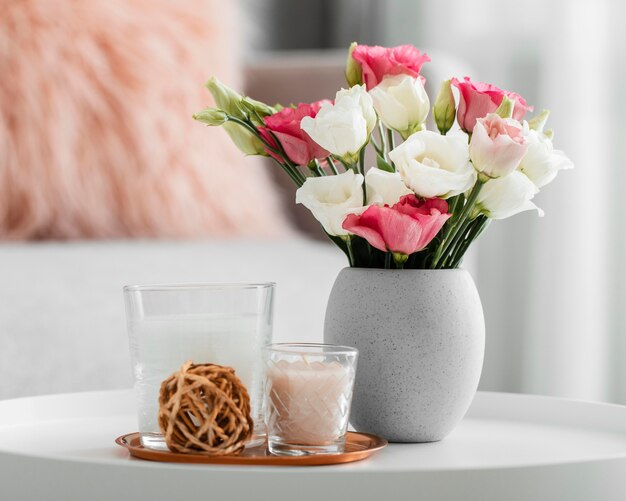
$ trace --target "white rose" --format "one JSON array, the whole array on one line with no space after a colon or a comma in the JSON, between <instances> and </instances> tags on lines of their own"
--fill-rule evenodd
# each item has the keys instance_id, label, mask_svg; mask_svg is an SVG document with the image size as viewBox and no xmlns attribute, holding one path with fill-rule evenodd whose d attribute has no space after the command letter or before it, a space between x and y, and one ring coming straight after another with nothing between
<instances>
[{"instance_id":1,"label":"white rose","mask_svg":"<svg viewBox=\"0 0 626 501\"><path fill-rule=\"evenodd\" d=\"M477 197L475 208L475 213L481 213L492 219L502 219L507 218L524 211L536 209L541 217L544 212L536 206L531 200L538 191L539 191L530 179L517 170L508 175L487 181L483 186Z\"/></svg>"},{"instance_id":2,"label":"white rose","mask_svg":"<svg viewBox=\"0 0 626 501\"><path fill-rule=\"evenodd\" d=\"M477 119L469 146L469 154L475 169L490 178L496 178L508 175L516 169L528 148L525 137L524 129L520 123L512 119L505 119L492 112L483 118Z\"/></svg>"},{"instance_id":3,"label":"white rose","mask_svg":"<svg viewBox=\"0 0 626 501\"><path fill-rule=\"evenodd\" d=\"M348 90L343 89L338 92L334 104L324 103L315 118L309 117L304 117L301 122L301 128L318 144L333 154L344 158L352 163L356 163L358 152L368 142L369 136L375 125L376 117L371 98L365 90L365 86L355 86Z\"/></svg>"},{"instance_id":4,"label":"white rose","mask_svg":"<svg viewBox=\"0 0 626 501\"><path fill-rule=\"evenodd\" d=\"M552 141L541 132L534 130L530 130L526 137L528 147L528 151L519 164L518 169L522 172L539 188L543 187L552 181L557 175L559 170L564 169L570 169L574 167L573 163L562 151L553 149Z\"/></svg>"},{"instance_id":5,"label":"white rose","mask_svg":"<svg viewBox=\"0 0 626 501\"><path fill-rule=\"evenodd\" d=\"M468 147L465 137L448 135L444 136L428 130L424 130L413 134L403 143L389 153L389 157L395 164L405 184L419 196L427 198L437 197L448 198L464 192L474 185L476 178L476 173L469 162Z\"/></svg>"},{"instance_id":6,"label":"white rose","mask_svg":"<svg viewBox=\"0 0 626 501\"><path fill-rule=\"evenodd\" d=\"M377 118L373 100L366 90L365 85L355 85L348 89L342 89L337 92L335 98L335 105L338 102L342 102L347 98L358 103L361 109L364 118L366 119L368 134L370 134L375 127Z\"/></svg>"},{"instance_id":7,"label":"white rose","mask_svg":"<svg viewBox=\"0 0 626 501\"><path fill-rule=\"evenodd\" d=\"M372 98L375 110L383 123L389 128L396 130L405 138L413 132L421 129L430 109L430 102L421 79L403 74L391 76L385 76L381 82L369 92Z\"/></svg>"},{"instance_id":8,"label":"white rose","mask_svg":"<svg viewBox=\"0 0 626 501\"><path fill-rule=\"evenodd\" d=\"M363 206L363 193L362 188L363 176L352 171L347 171L338 175L323 177L309 177L296 193L296 203L302 204L310 210L328 234L335 236L347 235L349 233L341 227L348 213L358 212Z\"/></svg>"},{"instance_id":9,"label":"white rose","mask_svg":"<svg viewBox=\"0 0 626 501\"><path fill-rule=\"evenodd\" d=\"M367 197L367 204L385 205L386 204L391 206L398 202L401 197L413 193L404 183L399 173L387 172L374 167L367 171L365 178Z\"/></svg>"}]
</instances>

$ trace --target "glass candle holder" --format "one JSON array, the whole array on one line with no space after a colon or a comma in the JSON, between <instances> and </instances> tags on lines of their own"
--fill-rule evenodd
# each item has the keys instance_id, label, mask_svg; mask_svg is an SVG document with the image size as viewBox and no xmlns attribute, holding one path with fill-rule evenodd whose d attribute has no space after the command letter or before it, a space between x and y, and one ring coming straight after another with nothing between
<instances>
[{"instance_id":1,"label":"glass candle holder","mask_svg":"<svg viewBox=\"0 0 626 501\"><path fill-rule=\"evenodd\" d=\"M265 415L269 452L279 455L301 455L323 453L338 453L344 450L358 354L357 348L320 344L302 344L280 343L266 346L264 350L265 368Z\"/></svg>"},{"instance_id":2,"label":"glass candle holder","mask_svg":"<svg viewBox=\"0 0 626 501\"><path fill-rule=\"evenodd\" d=\"M232 367L247 388L251 402L251 414L254 421L254 435L246 446L259 445L265 441L265 432L263 410L263 372L262 348L271 342L273 318L273 295L275 284L271 283L251 284L202 284L126 286L124 292L131 357L138 407L138 422L143 446L160 450L167 450L157 419L159 406L158 401L161 383L188 360L198 363L212 363Z\"/></svg>"}]
</instances>

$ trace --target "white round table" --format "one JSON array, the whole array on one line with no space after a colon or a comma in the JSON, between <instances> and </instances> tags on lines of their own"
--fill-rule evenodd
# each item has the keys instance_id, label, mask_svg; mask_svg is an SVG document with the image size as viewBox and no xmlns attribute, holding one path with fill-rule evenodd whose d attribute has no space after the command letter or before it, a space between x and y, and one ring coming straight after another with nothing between
<instances>
[{"instance_id":1,"label":"white round table","mask_svg":"<svg viewBox=\"0 0 626 501\"><path fill-rule=\"evenodd\" d=\"M137 430L132 390L122 390L36 397L0 401L0 499L4 501L197 500L372 500L398 501L405 500L504 501L581 500L624 501L626 497L626 407L534 396L479 392L466 418L450 436L439 443L421 444L392 444L368 460L339 466L305 467L277 467L186 465L157 463L130 458L126 450L114 444L115 437Z\"/></svg>"}]
</instances>

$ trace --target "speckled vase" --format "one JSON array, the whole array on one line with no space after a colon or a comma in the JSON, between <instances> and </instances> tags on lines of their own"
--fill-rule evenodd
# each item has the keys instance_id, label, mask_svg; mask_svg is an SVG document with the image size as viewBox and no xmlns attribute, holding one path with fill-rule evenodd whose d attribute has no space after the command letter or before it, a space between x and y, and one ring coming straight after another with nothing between
<instances>
[{"instance_id":1,"label":"speckled vase","mask_svg":"<svg viewBox=\"0 0 626 501\"><path fill-rule=\"evenodd\" d=\"M482 369L484 353L484 318L479 295L470 274L463 269L441 270L397 270L345 268L339 274L331 292L325 320L325 342L356 347L360 351L350 421L355 430L381 435L392 442L429 442L441 440L451 432L464 416L475 394Z\"/></svg>"}]
</instances>

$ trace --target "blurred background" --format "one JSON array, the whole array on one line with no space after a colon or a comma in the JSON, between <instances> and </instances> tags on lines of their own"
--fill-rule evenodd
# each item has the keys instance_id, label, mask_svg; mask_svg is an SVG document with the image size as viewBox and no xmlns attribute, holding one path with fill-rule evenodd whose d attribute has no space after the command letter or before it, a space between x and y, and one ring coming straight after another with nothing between
<instances>
[{"instance_id":1,"label":"blurred background","mask_svg":"<svg viewBox=\"0 0 626 501\"><path fill-rule=\"evenodd\" d=\"M423 70L432 96L441 79L468 76L521 94L537 111L550 107L555 147L564 150L576 165L543 190L534 201L547 213L543 219L529 212L492 224L466 258L483 300L487 325L487 347L481 389L545 394L626 403L626 252L625 143L626 35L621 27L626 7L618 0L529 0L522 2L495 0L243 0L239 2L143 0L94 0L56 1L0 0L0 297L0 398L39 393L129 386L130 378L120 287L128 282L276 280L280 289L276 313L276 340L320 340L325 304L336 273L344 264L340 253L325 243L309 213L293 206L293 189L268 162L240 156L220 129L206 129L189 117L211 101L202 84L211 74L257 99L283 103L330 98L342 84L347 45L352 41L372 45L414 44L432 57Z\"/></svg>"}]
</instances>

